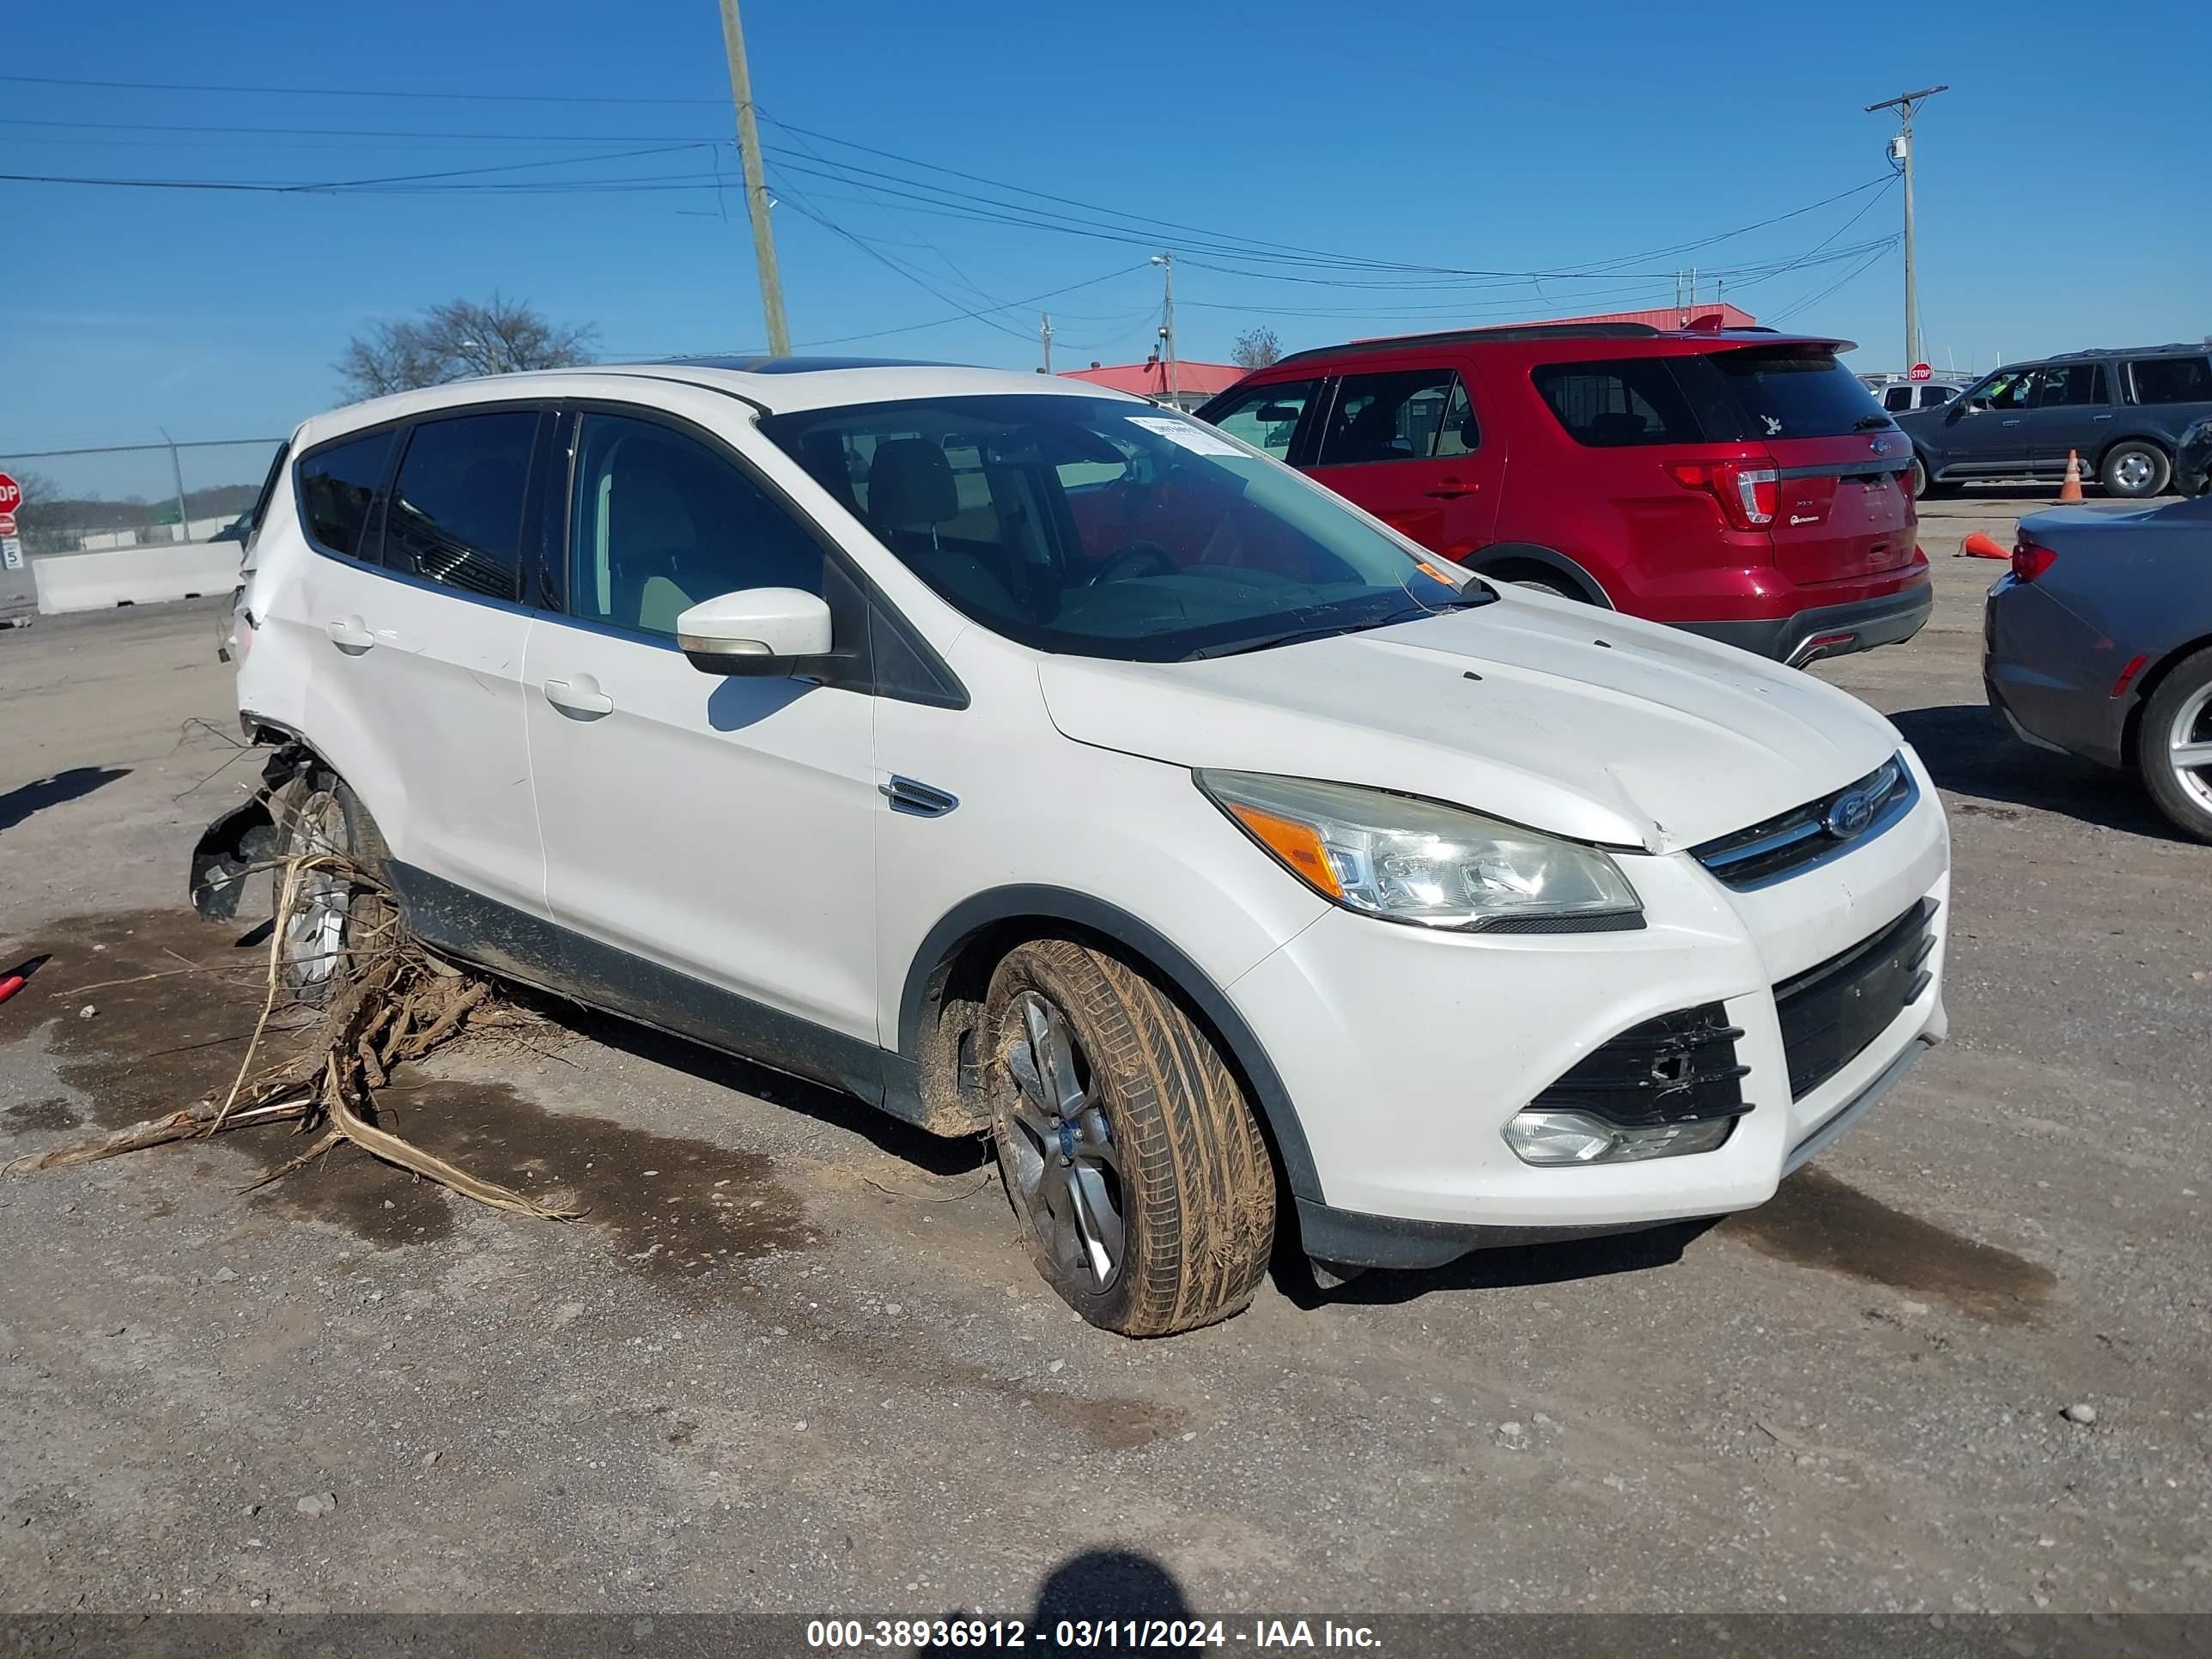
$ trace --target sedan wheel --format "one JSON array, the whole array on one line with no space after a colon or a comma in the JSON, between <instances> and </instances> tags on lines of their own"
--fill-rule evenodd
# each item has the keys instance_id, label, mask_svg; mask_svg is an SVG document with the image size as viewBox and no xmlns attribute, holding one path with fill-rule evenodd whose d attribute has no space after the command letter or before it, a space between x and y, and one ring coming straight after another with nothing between
<instances>
[{"instance_id":1,"label":"sedan wheel","mask_svg":"<svg viewBox=\"0 0 2212 1659\"><path fill-rule=\"evenodd\" d=\"M2137 763L2146 786L2170 821L2193 837L2212 842L2212 649L2205 649L2184 660L2166 674L2145 708L2138 727Z\"/></svg>"}]
</instances>

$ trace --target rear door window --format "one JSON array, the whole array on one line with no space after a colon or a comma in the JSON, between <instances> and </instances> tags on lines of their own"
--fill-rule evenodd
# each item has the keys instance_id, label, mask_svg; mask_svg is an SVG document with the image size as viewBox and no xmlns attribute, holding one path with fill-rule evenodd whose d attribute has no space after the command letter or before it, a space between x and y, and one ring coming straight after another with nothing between
<instances>
[{"instance_id":1,"label":"rear door window","mask_svg":"<svg viewBox=\"0 0 2212 1659\"><path fill-rule=\"evenodd\" d=\"M302 520L310 540L321 550L350 557L374 558L374 552L364 546L373 501L385 477L395 433L388 429L319 449L301 459L296 481Z\"/></svg>"},{"instance_id":2,"label":"rear door window","mask_svg":"<svg viewBox=\"0 0 2212 1659\"><path fill-rule=\"evenodd\" d=\"M540 416L534 410L507 410L428 422L414 427L394 484L386 519L384 562L394 568L462 591L509 602L522 598L522 523L534 440Z\"/></svg>"},{"instance_id":3,"label":"rear door window","mask_svg":"<svg viewBox=\"0 0 2212 1659\"><path fill-rule=\"evenodd\" d=\"M2108 401L2103 367L2096 364L2075 363L2062 365L2047 365L2034 371L2026 379L2028 405L2038 409L2103 404Z\"/></svg>"},{"instance_id":4,"label":"rear door window","mask_svg":"<svg viewBox=\"0 0 2212 1659\"><path fill-rule=\"evenodd\" d=\"M1318 380L1268 385L1230 396L1230 399L1206 416L1216 427L1279 459L1286 459L1301 422L1312 401L1319 384Z\"/></svg>"},{"instance_id":5,"label":"rear door window","mask_svg":"<svg viewBox=\"0 0 2212 1659\"><path fill-rule=\"evenodd\" d=\"M2183 356L2137 361L2128 365L2127 372L2135 402L2140 404L2168 404L2212 401L2212 360L2203 356Z\"/></svg>"},{"instance_id":6,"label":"rear door window","mask_svg":"<svg viewBox=\"0 0 2212 1659\"><path fill-rule=\"evenodd\" d=\"M1665 358L1650 357L1540 365L1532 370L1532 381L1555 417L1576 442L1595 448L1668 444L1694 444L1711 441Z\"/></svg>"},{"instance_id":7,"label":"rear door window","mask_svg":"<svg viewBox=\"0 0 2212 1659\"><path fill-rule=\"evenodd\" d=\"M1835 437L1887 424L1887 416L1863 384L1825 347L1749 347L1678 359L1676 366L1686 380L1715 376L1730 403L1741 410L1745 438L1783 440Z\"/></svg>"},{"instance_id":8,"label":"rear door window","mask_svg":"<svg viewBox=\"0 0 2212 1659\"><path fill-rule=\"evenodd\" d=\"M1480 441L1465 392L1455 371L1443 368L1347 376L1342 380L1320 443L1316 465L1352 465L1425 459L1470 453Z\"/></svg>"}]
</instances>

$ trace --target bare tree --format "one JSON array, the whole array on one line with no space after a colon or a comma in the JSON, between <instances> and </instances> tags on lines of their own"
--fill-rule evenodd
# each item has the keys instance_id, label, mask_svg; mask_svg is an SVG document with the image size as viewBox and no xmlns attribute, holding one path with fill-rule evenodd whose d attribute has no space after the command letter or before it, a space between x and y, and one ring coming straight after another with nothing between
<instances>
[{"instance_id":1,"label":"bare tree","mask_svg":"<svg viewBox=\"0 0 2212 1659\"><path fill-rule=\"evenodd\" d=\"M1248 370L1266 368L1279 361L1283 355L1279 340L1272 328L1262 325L1249 329L1237 338L1231 351L1231 362Z\"/></svg>"},{"instance_id":2,"label":"bare tree","mask_svg":"<svg viewBox=\"0 0 2212 1659\"><path fill-rule=\"evenodd\" d=\"M19 469L14 475L22 494L16 513L21 535L33 553L60 550L68 539L71 514L58 486L46 475L27 469Z\"/></svg>"},{"instance_id":3,"label":"bare tree","mask_svg":"<svg viewBox=\"0 0 2212 1659\"><path fill-rule=\"evenodd\" d=\"M489 302L459 300L428 307L416 319L380 323L351 340L335 367L349 394L366 398L476 376L568 366L589 361L598 332L593 326L562 327L553 325L526 301L510 301L495 293Z\"/></svg>"}]
</instances>

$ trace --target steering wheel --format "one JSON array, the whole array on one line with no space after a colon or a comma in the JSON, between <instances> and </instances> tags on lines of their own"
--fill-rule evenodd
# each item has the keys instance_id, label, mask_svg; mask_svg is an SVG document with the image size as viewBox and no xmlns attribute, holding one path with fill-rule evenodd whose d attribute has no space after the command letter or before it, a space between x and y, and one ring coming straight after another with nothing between
<instances>
[{"instance_id":1,"label":"steering wheel","mask_svg":"<svg viewBox=\"0 0 2212 1659\"><path fill-rule=\"evenodd\" d=\"M1172 553L1154 541L1140 540L1127 544L1104 561L1085 580L1085 586L1094 586L1137 574L1173 574L1179 567ZM1137 567L1148 563L1155 568L1140 573Z\"/></svg>"}]
</instances>

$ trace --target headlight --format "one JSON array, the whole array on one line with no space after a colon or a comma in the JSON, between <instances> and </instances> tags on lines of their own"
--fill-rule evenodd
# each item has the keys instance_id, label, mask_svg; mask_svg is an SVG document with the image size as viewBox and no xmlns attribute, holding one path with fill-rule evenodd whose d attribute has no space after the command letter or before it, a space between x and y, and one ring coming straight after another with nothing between
<instances>
[{"instance_id":1,"label":"headlight","mask_svg":"<svg viewBox=\"0 0 2212 1659\"><path fill-rule=\"evenodd\" d=\"M1549 921L1600 927L1638 925L1641 904L1613 860L1601 851L1486 817L1470 811L1366 787L1255 774L1204 771L1196 774L1200 787L1261 846L1318 894L1348 908L1389 920L1445 928L1473 929Z\"/></svg>"}]
</instances>

